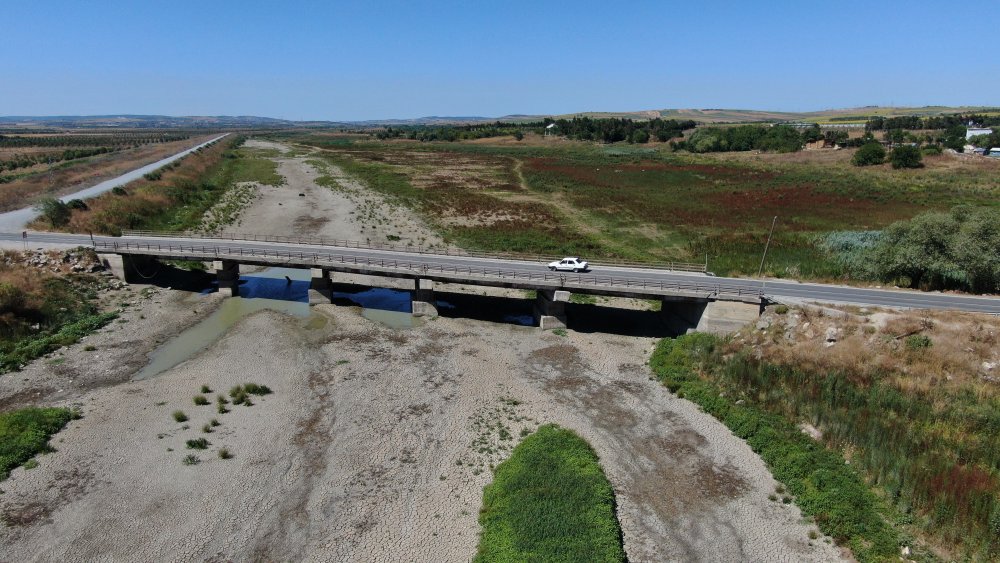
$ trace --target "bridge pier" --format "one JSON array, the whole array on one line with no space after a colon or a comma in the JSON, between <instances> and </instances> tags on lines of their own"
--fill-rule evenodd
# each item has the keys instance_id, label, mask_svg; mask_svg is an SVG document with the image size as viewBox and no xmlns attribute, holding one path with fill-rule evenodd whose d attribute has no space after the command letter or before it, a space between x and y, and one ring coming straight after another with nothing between
<instances>
[{"instance_id":1,"label":"bridge pier","mask_svg":"<svg viewBox=\"0 0 1000 563\"><path fill-rule=\"evenodd\" d=\"M699 325L705 310L709 304L709 299L705 298L680 296L662 296L661 301L661 315L668 328L679 335L694 331Z\"/></svg>"},{"instance_id":2,"label":"bridge pier","mask_svg":"<svg viewBox=\"0 0 1000 563\"><path fill-rule=\"evenodd\" d=\"M565 310L565 306L570 298L570 292L558 290L540 290L536 292L537 294L534 306L534 314L535 320L540 328L544 330L560 328L565 328L567 324L567 320Z\"/></svg>"},{"instance_id":3,"label":"bridge pier","mask_svg":"<svg viewBox=\"0 0 1000 563\"><path fill-rule=\"evenodd\" d=\"M661 313L668 328L679 335L696 331L722 335L730 334L739 330L744 326L755 321L761 311L761 299L750 298L740 301L722 301L710 298L675 296L663 296L661 303Z\"/></svg>"},{"instance_id":4,"label":"bridge pier","mask_svg":"<svg viewBox=\"0 0 1000 563\"><path fill-rule=\"evenodd\" d=\"M311 273L310 286L308 292L308 299L310 306L321 304L328 304L332 302L332 281L328 270L321 268L310 268Z\"/></svg>"},{"instance_id":5,"label":"bridge pier","mask_svg":"<svg viewBox=\"0 0 1000 563\"><path fill-rule=\"evenodd\" d=\"M218 293L228 296L238 296L239 292L239 277L240 273L239 266L239 262L231 260L215 260L213 263L213 270L215 271L218 281Z\"/></svg>"},{"instance_id":6,"label":"bridge pier","mask_svg":"<svg viewBox=\"0 0 1000 563\"><path fill-rule=\"evenodd\" d=\"M127 283L140 283L153 277L160 269L156 257L152 256L138 255L100 254L99 258L102 264L116 277Z\"/></svg>"},{"instance_id":7,"label":"bridge pier","mask_svg":"<svg viewBox=\"0 0 1000 563\"><path fill-rule=\"evenodd\" d=\"M413 316L437 316L438 312L433 290L434 286L433 280L423 279L418 279L414 281L414 289L411 294L411 310Z\"/></svg>"}]
</instances>

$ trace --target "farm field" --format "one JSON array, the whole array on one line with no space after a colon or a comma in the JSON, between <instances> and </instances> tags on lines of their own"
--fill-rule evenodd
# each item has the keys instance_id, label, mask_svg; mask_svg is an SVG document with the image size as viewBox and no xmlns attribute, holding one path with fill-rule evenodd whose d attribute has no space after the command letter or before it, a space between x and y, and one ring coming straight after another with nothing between
<instances>
[{"instance_id":1,"label":"farm field","mask_svg":"<svg viewBox=\"0 0 1000 563\"><path fill-rule=\"evenodd\" d=\"M806 151L788 154L721 153L705 155L670 152L664 145L603 145L542 139L529 134L522 145L506 137L458 143L370 142L317 136L294 139L300 143L323 149L322 157L375 188L418 210L452 242L472 249L550 254L582 254L591 258L707 262L710 272L731 275L756 273L773 217L778 217L764 270L769 276L838 279L845 275L841 267L816 244L828 232L873 230L929 210L945 210L960 204L995 206L1000 187L1000 161L968 161L949 154L927 157L925 169L897 171L887 165L858 169L849 164L853 150Z\"/></svg>"},{"instance_id":2,"label":"farm field","mask_svg":"<svg viewBox=\"0 0 1000 563\"><path fill-rule=\"evenodd\" d=\"M161 159L208 140L213 136L205 133L169 132L149 130L119 131L115 130L81 133L57 131L41 133L28 133L9 131L0 133L0 211L7 211L31 205L41 197L58 197Z\"/></svg>"}]
</instances>

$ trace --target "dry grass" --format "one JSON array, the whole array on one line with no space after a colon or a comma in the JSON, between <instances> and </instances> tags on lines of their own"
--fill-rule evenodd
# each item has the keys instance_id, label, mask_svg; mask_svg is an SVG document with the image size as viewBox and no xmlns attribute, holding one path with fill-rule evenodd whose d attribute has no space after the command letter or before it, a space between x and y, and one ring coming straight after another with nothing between
<instances>
[{"instance_id":1,"label":"dry grass","mask_svg":"<svg viewBox=\"0 0 1000 563\"><path fill-rule=\"evenodd\" d=\"M1000 367L986 368L1000 363L1000 318L979 314L929 311L889 312L830 308L800 307L781 315L769 311L763 318L772 324L765 330L748 328L735 339L736 344L749 343L767 362L796 366L819 373L830 371L845 372L866 382L882 380L905 392L932 395L935 390L953 390L970 387L980 396L1000 396ZM907 347L907 339L915 336L929 337L930 347L920 348ZM835 343L827 343L827 333L836 330Z\"/></svg>"},{"instance_id":2,"label":"dry grass","mask_svg":"<svg viewBox=\"0 0 1000 563\"><path fill-rule=\"evenodd\" d=\"M211 168L217 165L231 143L223 140L174 162L177 166L161 170L161 179L152 181L142 178L125 185L126 195L118 195L110 191L87 201L88 210L74 210L68 224L55 229L43 219L38 219L29 227L42 230L60 230L69 232L117 234L119 229L136 228L140 225L130 223L143 220L177 204L168 193L168 186L197 184Z\"/></svg>"},{"instance_id":3,"label":"dry grass","mask_svg":"<svg viewBox=\"0 0 1000 563\"><path fill-rule=\"evenodd\" d=\"M55 167L50 170L33 168L36 173L0 186L0 211L7 211L32 205L38 199L43 196L62 196L159 160L208 140L210 135L192 137L187 140L143 145L138 148L120 151L86 159L82 162L64 167Z\"/></svg>"}]
</instances>

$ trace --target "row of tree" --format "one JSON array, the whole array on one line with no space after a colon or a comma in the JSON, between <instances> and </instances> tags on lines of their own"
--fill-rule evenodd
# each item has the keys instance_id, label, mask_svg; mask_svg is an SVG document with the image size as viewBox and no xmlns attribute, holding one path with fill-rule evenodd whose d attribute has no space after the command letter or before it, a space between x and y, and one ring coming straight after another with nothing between
<instances>
[{"instance_id":1,"label":"row of tree","mask_svg":"<svg viewBox=\"0 0 1000 563\"><path fill-rule=\"evenodd\" d=\"M388 127L375 133L377 139L403 138L422 141L443 141L448 142L511 135L520 140L525 132L546 133L580 140L610 143L626 141L632 143L646 143L652 140L663 142L682 137L684 130L696 127L696 122L689 120L666 120L658 118L646 121L638 121L622 118L600 118L579 117L571 119L555 119L547 118L543 121L511 123L498 121L486 124L450 125L443 126L421 125Z\"/></svg>"},{"instance_id":2,"label":"row of tree","mask_svg":"<svg viewBox=\"0 0 1000 563\"><path fill-rule=\"evenodd\" d=\"M867 131L877 131L895 129L917 130L922 129L946 129L957 126L964 127L967 123L972 122L986 126L1000 125L1000 115L964 114L945 115L924 117L916 116L907 116L891 117L873 116L868 118L865 126Z\"/></svg>"},{"instance_id":3,"label":"row of tree","mask_svg":"<svg viewBox=\"0 0 1000 563\"><path fill-rule=\"evenodd\" d=\"M919 168L923 166L921 149L917 146L908 144L896 145L889 154L882 144L872 141L861 146L852 157L851 163L856 166L866 166L883 164L887 158L895 169L910 168Z\"/></svg>"},{"instance_id":4,"label":"row of tree","mask_svg":"<svg viewBox=\"0 0 1000 563\"><path fill-rule=\"evenodd\" d=\"M672 143L672 147L678 150L686 150L697 153L757 150L779 152L792 152L800 150L804 146L805 136L795 128L784 125L769 126L765 125L744 125L733 127L699 127L684 141Z\"/></svg>"},{"instance_id":5,"label":"row of tree","mask_svg":"<svg viewBox=\"0 0 1000 563\"><path fill-rule=\"evenodd\" d=\"M100 135L65 135L43 136L0 135L0 148L43 147L115 147L136 146L144 144L169 142L189 139L189 135L172 133L148 132L131 132Z\"/></svg>"},{"instance_id":6,"label":"row of tree","mask_svg":"<svg viewBox=\"0 0 1000 563\"><path fill-rule=\"evenodd\" d=\"M380 140L401 138L422 141L439 141L450 142L511 135L522 138L525 130L541 131L544 126L543 122L510 123L497 121L489 124L450 125L445 126L435 125L408 125L389 127L375 132L374 136Z\"/></svg>"},{"instance_id":7,"label":"row of tree","mask_svg":"<svg viewBox=\"0 0 1000 563\"><path fill-rule=\"evenodd\" d=\"M95 147L97 148L67 149L59 153L46 153L22 155L20 154L6 160L0 160L0 172L10 171L17 169L30 167L39 164L50 164L58 162L83 158L114 152L116 149L109 147Z\"/></svg>"},{"instance_id":8,"label":"row of tree","mask_svg":"<svg viewBox=\"0 0 1000 563\"><path fill-rule=\"evenodd\" d=\"M580 140L590 140L611 143L625 141L636 143L646 143L652 140L663 142L683 137L683 131L697 127L697 123L690 120L666 120L659 118L643 121L639 121L623 118L601 118L577 117L572 119L545 120L544 126L554 125L549 131L554 134Z\"/></svg>"}]
</instances>

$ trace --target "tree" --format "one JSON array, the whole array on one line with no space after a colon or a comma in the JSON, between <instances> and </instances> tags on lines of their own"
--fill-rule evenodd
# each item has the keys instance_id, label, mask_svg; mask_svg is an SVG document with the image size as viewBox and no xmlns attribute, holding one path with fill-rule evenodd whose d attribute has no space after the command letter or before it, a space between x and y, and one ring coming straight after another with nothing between
<instances>
[{"instance_id":1,"label":"tree","mask_svg":"<svg viewBox=\"0 0 1000 563\"><path fill-rule=\"evenodd\" d=\"M843 130L830 130L825 132L824 136L827 141L835 145L842 145L848 140L849 136L848 132Z\"/></svg>"},{"instance_id":2,"label":"tree","mask_svg":"<svg viewBox=\"0 0 1000 563\"><path fill-rule=\"evenodd\" d=\"M643 144L649 142L649 135L644 129L638 129L632 132L631 138L631 142L639 144Z\"/></svg>"},{"instance_id":3,"label":"tree","mask_svg":"<svg viewBox=\"0 0 1000 563\"><path fill-rule=\"evenodd\" d=\"M952 211L952 216L962 224L953 240L951 252L958 267L965 274L971 291L985 293L1000 291L1000 211L993 209L980 209L974 210L960 206Z\"/></svg>"},{"instance_id":4,"label":"tree","mask_svg":"<svg viewBox=\"0 0 1000 563\"><path fill-rule=\"evenodd\" d=\"M903 142L905 135L903 129L890 129L885 132L884 136L884 140L892 144L897 144Z\"/></svg>"},{"instance_id":5,"label":"tree","mask_svg":"<svg viewBox=\"0 0 1000 563\"><path fill-rule=\"evenodd\" d=\"M518 130L514 132L514 137L517 141L521 141L524 137L524 133L520 130Z\"/></svg>"},{"instance_id":6,"label":"tree","mask_svg":"<svg viewBox=\"0 0 1000 563\"><path fill-rule=\"evenodd\" d=\"M959 224L954 215L944 213L932 212L919 215L910 220L894 223L885 229L881 238L873 250L873 260L877 275L888 282L906 278L911 288L919 288L923 283L931 288L939 288L944 286L947 279L952 279L958 268L951 251L953 244L953 238L959 230Z\"/></svg>"},{"instance_id":7,"label":"tree","mask_svg":"<svg viewBox=\"0 0 1000 563\"><path fill-rule=\"evenodd\" d=\"M865 166L883 164L887 153L880 143L876 142L870 142L861 146L854 154L851 161L854 166Z\"/></svg>"},{"instance_id":8,"label":"tree","mask_svg":"<svg viewBox=\"0 0 1000 563\"><path fill-rule=\"evenodd\" d=\"M894 169L911 168L919 168L923 166L922 159L922 154L918 147L910 145L903 145L894 148L890 156L891 165Z\"/></svg>"},{"instance_id":9,"label":"tree","mask_svg":"<svg viewBox=\"0 0 1000 563\"><path fill-rule=\"evenodd\" d=\"M68 205L58 199L49 197L41 200L36 204L35 208L52 226L56 227L68 223L72 212Z\"/></svg>"}]
</instances>

